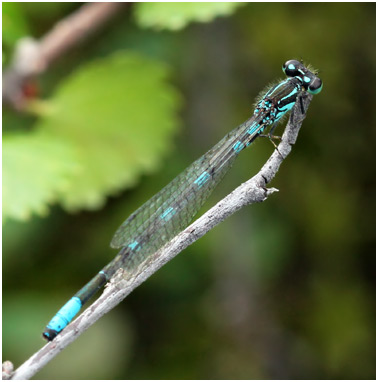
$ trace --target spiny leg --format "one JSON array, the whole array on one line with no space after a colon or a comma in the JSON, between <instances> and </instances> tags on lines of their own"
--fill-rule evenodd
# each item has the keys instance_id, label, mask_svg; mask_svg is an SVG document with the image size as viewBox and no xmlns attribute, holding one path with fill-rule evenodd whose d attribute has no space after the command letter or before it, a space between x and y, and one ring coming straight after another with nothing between
<instances>
[{"instance_id":1,"label":"spiny leg","mask_svg":"<svg viewBox=\"0 0 378 382\"><path fill-rule=\"evenodd\" d=\"M278 148L278 147L274 141L274 139L281 141L282 139L282 137L273 135L272 134L277 126L279 122L278 120L277 122L273 123L273 124L268 133L269 134L263 134L259 136L262 137L268 138L278 152L282 158L283 160L284 158Z\"/></svg>"}]
</instances>

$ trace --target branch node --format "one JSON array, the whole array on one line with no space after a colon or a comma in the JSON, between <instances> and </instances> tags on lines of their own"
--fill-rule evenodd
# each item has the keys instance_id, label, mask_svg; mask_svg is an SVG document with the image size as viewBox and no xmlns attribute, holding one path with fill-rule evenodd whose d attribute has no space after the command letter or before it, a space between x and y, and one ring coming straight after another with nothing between
<instances>
[{"instance_id":1,"label":"branch node","mask_svg":"<svg viewBox=\"0 0 378 382\"><path fill-rule=\"evenodd\" d=\"M267 197L276 192L279 192L279 189L272 187L270 188L266 188L265 190L266 194L266 198Z\"/></svg>"}]
</instances>

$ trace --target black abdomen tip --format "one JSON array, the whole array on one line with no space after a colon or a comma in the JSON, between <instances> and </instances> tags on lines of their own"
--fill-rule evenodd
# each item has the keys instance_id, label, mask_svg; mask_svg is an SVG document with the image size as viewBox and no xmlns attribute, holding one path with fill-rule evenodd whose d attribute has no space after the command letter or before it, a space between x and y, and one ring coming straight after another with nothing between
<instances>
[{"instance_id":1,"label":"black abdomen tip","mask_svg":"<svg viewBox=\"0 0 378 382\"><path fill-rule=\"evenodd\" d=\"M58 333L57 331L52 329L46 328L42 334L42 335L46 340L51 341L56 337Z\"/></svg>"}]
</instances>

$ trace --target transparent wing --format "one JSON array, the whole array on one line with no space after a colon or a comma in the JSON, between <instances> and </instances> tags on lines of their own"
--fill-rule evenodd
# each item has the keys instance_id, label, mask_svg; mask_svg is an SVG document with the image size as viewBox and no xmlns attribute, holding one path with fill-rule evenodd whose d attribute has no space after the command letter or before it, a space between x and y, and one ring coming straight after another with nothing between
<instances>
[{"instance_id":1,"label":"transparent wing","mask_svg":"<svg viewBox=\"0 0 378 382\"><path fill-rule=\"evenodd\" d=\"M231 166L238 153L231 149L240 131L245 128L244 123L228 134L216 145L187 168L166 186L131 215L117 230L111 242L113 248L128 247L132 250L128 252L127 259L117 259L118 267L124 267L125 263L134 265L161 247L187 226Z\"/></svg>"}]
</instances>

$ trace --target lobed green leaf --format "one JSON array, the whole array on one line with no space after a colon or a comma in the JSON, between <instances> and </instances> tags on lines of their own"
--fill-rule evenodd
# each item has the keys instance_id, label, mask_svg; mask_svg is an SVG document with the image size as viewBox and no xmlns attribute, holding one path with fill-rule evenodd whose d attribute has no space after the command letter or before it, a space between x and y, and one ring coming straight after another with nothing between
<instances>
[{"instance_id":1,"label":"lobed green leaf","mask_svg":"<svg viewBox=\"0 0 378 382\"><path fill-rule=\"evenodd\" d=\"M169 149L172 135L178 126L178 121L176 115L180 99L176 90L166 81L170 70L162 63L133 53L121 52L110 57L93 61L79 69L63 82L50 101L50 111L37 123L39 130L55 138L70 142L77 153L81 171L73 177L71 187L60 194L60 201L69 211L84 208L92 209L101 207L104 203L107 195L115 193L125 188L134 185L141 174L156 169L160 159Z\"/></svg>"},{"instance_id":2,"label":"lobed green leaf","mask_svg":"<svg viewBox=\"0 0 378 382\"><path fill-rule=\"evenodd\" d=\"M42 215L47 213L49 204L57 201L59 193L69 187L72 175L79 170L74 151L69 143L61 141L53 137L33 133L28 135L4 136L3 141L3 183L2 192L3 220L10 218L21 220L26 220L34 213Z\"/></svg>"}]
</instances>

